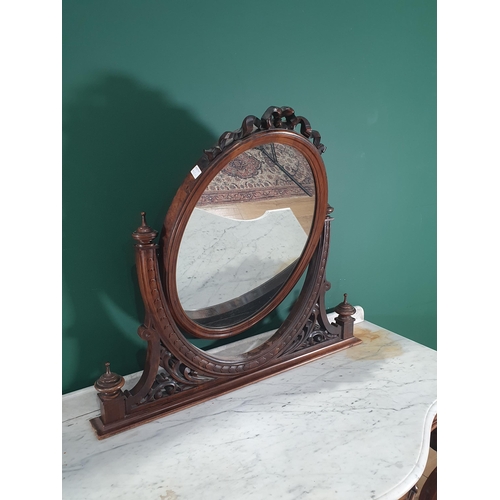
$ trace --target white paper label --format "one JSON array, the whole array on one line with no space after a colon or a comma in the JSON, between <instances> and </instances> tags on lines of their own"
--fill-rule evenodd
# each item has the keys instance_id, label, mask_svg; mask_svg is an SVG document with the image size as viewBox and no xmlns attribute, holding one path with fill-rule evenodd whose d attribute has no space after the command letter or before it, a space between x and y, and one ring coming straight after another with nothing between
<instances>
[{"instance_id":1,"label":"white paper label","mask_svg":"<svg viewBox=\"0 0 500 500\"><path fill-rule=\"evenodd\" d=\"M201 170L197 164L191 171L191 173L195 180L201 173Z\"/></svg>"}]
</instances>

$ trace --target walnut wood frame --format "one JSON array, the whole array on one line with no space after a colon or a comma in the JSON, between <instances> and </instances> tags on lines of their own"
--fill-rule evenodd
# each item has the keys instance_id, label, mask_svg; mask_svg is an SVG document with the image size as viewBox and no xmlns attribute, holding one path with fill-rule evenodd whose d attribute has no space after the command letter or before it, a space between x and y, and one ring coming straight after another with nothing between
<instances>
[{"instance_id":1,"label":"walnut wood frame","mask_svg":"<svg viewBox=\"0 0 500 500\"><path fill-rule=\"evenodd\" d=\"M138 279L146 313L144 322L138 329L138 335L148 343L146 366L138 383L129 391L123 391L124 378L110 371L108 363L105 372L95 383L102 414L90 421L98 438L104 438L146 422L204 401L360 342L353 334L354 308L345 300L334 309L339 315L333 325L328 321L323 297L330 286L324 277L329 247L330 213L334 210L328 205L326 172L321 156L325 149L318 132L313 130L305 118L295 116L294 109L270 107L260 119L252 115L245 118L240 129L222 134L216 146L204 152L197 165L201 171L200 176L189 175L179 189L166 216L159 245L154 242L159 233L149 227L143 212L141 225L134 233ZM291 145L305 156L311 167L316 188L315 211L307 243L288 281L270 301L252 317L234 326L211 329L194 322L183 311L176 289L176 262L182 236L191 213L205 188L220 170L243 151L270 142ZM290 314L273 336L261 345L229 360L216 357L195 347L183 336L183 330L198 337L211 339L224 338L244 331L271 312L287 295L307 268L304 285ZM294 130L300 124L300 133Z\"/></svg>"}]
</instances>

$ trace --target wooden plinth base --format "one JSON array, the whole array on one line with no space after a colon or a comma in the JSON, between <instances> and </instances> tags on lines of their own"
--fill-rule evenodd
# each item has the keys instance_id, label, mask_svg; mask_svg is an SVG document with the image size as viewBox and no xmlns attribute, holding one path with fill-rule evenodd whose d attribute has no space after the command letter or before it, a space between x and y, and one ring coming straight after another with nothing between
<instances>
[{"instance_id":1,"label":"wooden plinth base","mask_svg":"<svg viewBox=\"0 0 500 500\"><path fill-rule=\"evenodd\" d=\"M98 438L102 439L119 433L150 421L160 418L238 389L323 357L335 352L354 346L363 341L355 337L337 342L311 352L304 350L302 355L280 361L254 373L244 375L229 379L225 382L218 381L216 386L209 383L204 386L192 389L182 394L182 399L175 397L181 395L174 395L168 400L162 400L147 406L131 412L123 419L113 423L103 424L101 417L92 418L90 422Z\"/></svg>"}]
</instances>

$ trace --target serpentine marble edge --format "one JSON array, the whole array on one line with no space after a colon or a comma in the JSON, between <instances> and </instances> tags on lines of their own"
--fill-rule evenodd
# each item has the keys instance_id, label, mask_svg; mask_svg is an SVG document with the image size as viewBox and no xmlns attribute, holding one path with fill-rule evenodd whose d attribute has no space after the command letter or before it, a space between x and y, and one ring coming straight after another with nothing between
<instances>
[{"instance_id":1,"label":"serpentine marble edge","mask_svg":"<svg viewBox=\"0 0 500 500\"><path fill-rule=\"evenodd\" d=\"M431 424L436 412L436 352L366 321L355 324L355 335L363 340L362 344L336 353L220 397L101 441L97 440L88 421L97 414L97 400L92 387L63 396L63 499L203 500L324 499L347 500L396 500L406 493L423 473L427 457Z\"/></svg>"}]
</instances>

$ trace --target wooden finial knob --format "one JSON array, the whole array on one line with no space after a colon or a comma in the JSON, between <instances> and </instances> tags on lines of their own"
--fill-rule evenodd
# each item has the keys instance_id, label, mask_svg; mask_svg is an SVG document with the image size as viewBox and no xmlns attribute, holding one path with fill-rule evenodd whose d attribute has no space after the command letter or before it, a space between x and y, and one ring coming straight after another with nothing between
<instances>
[{"instance_id":1,"label":"wooden finial knob","mask_svg":"<svg viewBox=\"0 0 500 500\"><path fill-rule=\"evenodd\" d=\"M141 225L137 229L132 235L133 238L143 245L150 244L155 239L158 234L157 231L148 226L146 219L146 212L141 212Z\"/></svg>"},{"instance_id":2,"label":"wooden finial knob","mask_svg":"<svg viewBox=\"0 0 500 500\"><path fill-rule=\"evenodd\" d=\"M152 230L148 225L146 219L146 212L141 212L141 225L137 228L136 232L143 233L148 233L152 231Z\"/></svg>"},{"instance_id":3,"label":"wooden finial knob","mask_svg":"<svg viewBox=\"0 0 500 500\"><path fill-rule=\"evenodd\" d=\"M110 364L108 361L105 365L105 373L95 382L94 386L97 392L101 394L104 398L111 399L115 397L120 393L125 381L123 377L117 374L110 371Z\"/></svg>"},{"instance_id":4,"label":"wooden finial knob","mask_svg":"<svg viewBox=\"0 0 500 500\"><path fill-rule=\"evenodd\" d=\"M334 220L334 219L331 214L333 213L334 209L331 205L327 205L326 215L325 220L325 222L329 222Z\"/></svg>"},{"instance_id":5,"label":"wooden finial knob","mask_svg":"<svg viewBox=\"0 0 500 500\"><path fill-rule=\"evenodd\" d=\"M337 305L334 309L334 311L338 313L340 317L349 317L355 314L356 310L352 305L347 302L347 293L344 293L344 298L343 302Z\"/></svg>"}]
</instances>

